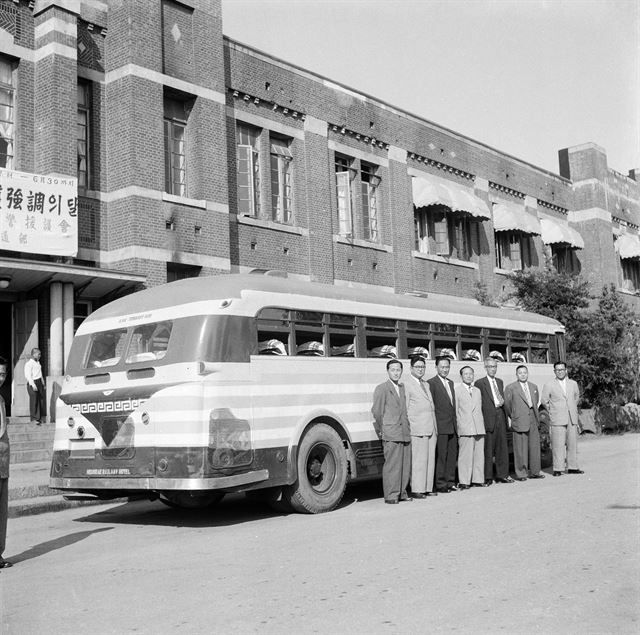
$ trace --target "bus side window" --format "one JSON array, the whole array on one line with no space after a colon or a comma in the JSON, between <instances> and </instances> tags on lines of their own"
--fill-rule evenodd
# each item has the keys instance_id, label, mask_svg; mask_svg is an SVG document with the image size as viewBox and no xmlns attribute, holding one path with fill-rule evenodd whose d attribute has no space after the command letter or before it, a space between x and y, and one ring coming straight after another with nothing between
<instances>
[{"instance_id":1,"label":"bus side window","mask_svg":"<svg viewBox=\"0 0 640 635\"><path fill-rule=\"evenodd\" d=\"M460 326L461 340L461 359L467 361L482 361L483 357L482 336L482 330L481 328L462 325L464 326Z\"/></svg>"},{"instance_id":2,"label":"bus side window","mask_svg":"<svg viewBox=\"0 0 640 635\"><path fill-rule=\"evenodd\" d=\"M430 324L421 322L407 322L406 332L407 350L407 356L411 357L419 355L428 360L431 356Z\"/></svg>"},{"instance_id":3,"label":"bus side window","mask_svg":"<svg viewBox=\"0 0 640 635\"><path fill-rule=\"evenodd\" d=\"M366 317L365 330L367 357L397 358L397 337L396 324L395 320Z\"/></svg>"},{"instance_id":4,"label":"bus side window","mask_svg":"<svg viewBox=\"0 0 640 635\"><path fill-rule=\"evenodd\" d=\"M549 359L550 348L549 335L536 333L530 333L530 357L529 361L532 363L548 363Z\"/></svg>"},{"instance_id":5,"label":"bus side window","mask_svg":"<svg viewBox=\"0 0 640 635\"><path fill-rule=\"evenodd\" d=\"M335 314L331 314L327 316L328 328L328 342L327 349L331 357L355 357L356 328L354 316Z\"/></svg>"},{"instance_id":6,"label":"bus side window","mask_svg":"<svg viewBox=\"0 0 640 635\"><path fill-rule=\"evenodd\" d=\"M434 334L434 347L436 356L445 356L453 361L457 360L459 356L458 345L458 326L451 324L433 324Z\"/></svg>"},{"instance_id":7,"label":"bus side window","mask_svg":"<svg viewBox=\"0 0 640 635\"><path fill-rule=\"evenodd\" d=\"M500 362L508 361L507 344L507 331L500 329L487 329L487 346L488 356Z\"/></svg>"},{"instance_id":8,"label":"bus side window","mask_svg":"<svg viewBox=\"0 0 640 635\"><path fill-rule=\"evenodd\" d=\"M294 323L295 351L296 355L309 356L324 356L325 352L323 314L318 312L300 311L293 312Z\"/></svg>"},{"instance_id":9,"label":"bus side window","mask_svg":"<svg viewBox=\"0 0 640 635\"><path fill-rule=\"evenodd\" d=\"M289 344L291 328L290 324L289 311L285 309L271 308L266 308L259 312L257 319L258 345L258 355L287 355L289 350Z\"/></svg>"},{"instance_id":10,"label":"bus side window","mask_svg":"<svg viewBox=\"0 0 640 635\"><path fill-rule=\"evenodd\" d=\"M509 331L509 349L510 353L509 357L509 361L520 364L526 364L530 362L529 356L528 335L527 333L518 331Z\"/></svg>"},{"instance_id":11,"label":"bus side window","mask_svg":"<svg viewBox=\"0 0 640 635\"><path fill-rule=\"evenodd\" d=\"M172 327L172 322L166 321L165 322L148 324L139 326L134 329L129 345L127 353L126 363L134 363L154 361L161 359L165 356L168 345Z\"/></svg>"}]
</instances>

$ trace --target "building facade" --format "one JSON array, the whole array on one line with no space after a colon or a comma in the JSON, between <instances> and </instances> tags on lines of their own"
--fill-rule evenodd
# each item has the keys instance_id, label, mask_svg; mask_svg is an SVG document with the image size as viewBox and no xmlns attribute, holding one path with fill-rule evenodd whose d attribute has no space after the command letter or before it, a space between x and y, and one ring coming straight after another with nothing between
<instances>
[{"instance_id":1,"label":"building facade","mask_svg":"<svg viewBox=\"0 0 640 635\"><path fill-rule=\"evenodd\" d=\"M442 294L473 302L480 288L499 301L507 297L511 272L550 261L560 270L583 273L597 294L603 285L613 283L635 307L640 307L640 195L636 169L625 176L608 168L605 150L592 143L559 151L559 174L542 169L379 100L224 37L220 0L35 0L0 0L0 165L5 181L0 196L0 322L5 326L1 354L10 359L13 376L5 396L15 416L27 414L22 367L33 345L41 348L52 404L76 325L87 313L117 296L184 277L280 268L295 277L334 285L373 286L387 292ZM25 201L44 200L41 208Z\"/></svg>"}]
</instances>

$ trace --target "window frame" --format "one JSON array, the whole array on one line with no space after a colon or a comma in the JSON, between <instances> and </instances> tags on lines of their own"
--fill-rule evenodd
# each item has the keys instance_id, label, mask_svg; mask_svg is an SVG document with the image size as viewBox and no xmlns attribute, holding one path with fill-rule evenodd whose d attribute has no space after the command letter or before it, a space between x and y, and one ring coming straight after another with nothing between
<instances>
[{"instance_id":1,"label":"window frame","mask_svg":"<svg viewBox=\"0 0 640 635\"><path fill-rule=\"evenodd\" d=\"M77 161L77 168L78 188L87 190L91 188L91 99L91 85L89 81L79 79L77 86L77 94L79 98L81 90L84 96L84 101L77 100L77 150L78 154ZM84 155L82 155L81 148L81 144L84 144ZM84 159L85 167L81 168L82 159ZM80 135L80 129L83 129L83 136ZM85 120L81 123L81 116Z\"/></svg>"},{"instance_id":2,"label":"window frame","mask_svg":"<svg viewBox=\"0 0 640 635\"><path fill-rule=\"evenodd\" d=\"M14 169L15 156L16 128L16 107L15 92L16 94L15 76L16 64L6 56L0 54L0 64L5 65L10 79L10 83L0 82L0 92L4 92L8 95L7 104L0 104L0 113L4 107L10 112L11 116L7 119L0 118L0 129L3 133L1 137L6 141L7 147L6 152L0 154L0 157L5 157L4 166L0 160L0 167L7 169ZM5 134L2 128L10 129L10 134Z\"/></svg>"},{"instance_id":3,"label":"window frame","mask_svg":"<svg viewBox=\"0 0 640 635\"><path fill-rule=\"evenodd\" d=\"M236 158L237 192L237 214L255 218L260 217L261 209L261 194L260 190L261 178L260 151L260 137L263 130L239 121L236 125ZM240 175L246 175L246 185L242 184ZM247 163L247 171L240 170L243 162ZM241 189L246 189L247 195L241 196Z\"/></svg>"},{"instance_id":4,"label":"window frame","mask_svg":"<svg viewBox=\"0 0 640 635\"><path fill-rule=\"evenodd\" d=\"M286 138L270 134L270 176L272 221L289 225L293 223L293 156L291 152L291 140Z\"/></svg>"},{"instance_id":5,"label":"window frame","mask_svg":"<svg viewBox=\"0 0 640 635\"><path fill-rule=\"evenodd\" d=\"M163 124L164 128L165 170L165 191L171 195L187 197L187 178L188 168L187 161L188 143L187 126L189 113L186 101L165 95L164 102ZM175 141L177 141L182 152L175 152ZM176 156L181 158L177 166L173 163ZM176 180L176 173L183 175L181 180ZM182 110L183 118L178 116L178 110ZM180 135L173 134L180 130Z\"/></svg>"},{"instance_id":6,"label":"window frame","mask_svg":"<svg viewBox=\"0 0 640 635\"><path fill-rule=\"evenodd\" d=\"M378 174L378 166L374 164L363 161L361 161L361 196L363 227L363 237L366 241L380 243L380 233L379 229L380 213L379 199L378 194L381 183L381 178Z\"/></svg>"},{"instance_id":7,"label":"window frame","mask_svg":"<svg viewBox=\"0 0 640 635\"><path fill-rule=\"evenodd\" d=\"M336 153L334 162L335 168L338 235L347 238L354 238L354 221L353 217L354 205L354 189L353 185L357 173L354 166L354 158Z\"/></svg>"}]
</instances>

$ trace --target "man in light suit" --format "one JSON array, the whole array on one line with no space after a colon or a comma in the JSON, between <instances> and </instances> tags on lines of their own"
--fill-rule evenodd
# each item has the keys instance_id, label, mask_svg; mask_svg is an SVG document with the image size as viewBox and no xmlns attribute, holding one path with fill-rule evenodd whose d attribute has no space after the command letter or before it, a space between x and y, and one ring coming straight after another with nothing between
<instances>
[{"instance_id":1,"label":"man in light suit","mask_svg":"<svg viewBox=\"0 0 640 635\"><path fill-rule=\"evenodd\" d=\"M410 428L406 407L406 400L404 386L399 383L403 368L402 363L395 359L390 359L386 364L388 380L377 386L374 391L373 404L371 411L374 418L374 427L383 444L384 459L383 472L383 487L385 504L395 504L401 501L412 500L407 493L407 486L409 481L411 465Z\"/></svg>"},{"instance_id":2,"label":"man in light suit","mask_svg":"<svg viewBox=\"0 0 640 635\"><path fill-rule=\"evenodd\" d=\"M491 357L487 357L484 363L486 372L486 376L475 381L474 386L479 389L482 399L482 409L485 428L484 450L485 454L485 462L484 466L485 482L489 485L493 483L494 465L495 458L495 478L497 483L514 483L513 479L509 475L509 464L507 434L507 419L504 407L504 390L503 381L496 377L498 362Z\"/></svg>"},{"instance_id":3,"label":"man in light suit","mask_svg":"<svg viewBox=\"0 0 640 635\"><path fill-rule=\"evenodd\" d=\"M580 396L577 382L568 378L565 362L558 361L554 365L555 380L544 384L541 397L542 403L549 414L554 476L561 476L565 469L565 461L569 474L580 474L585 473L578 468L577 452L578 422L578 404Z\"/></svg>"},{"instance_id":4,"label":"man in light suit","mask_svg":"<svg viewBox=\"0 0 640 635\"><path fill-rule=\"evenodd\" d=\"M528 381L528 368L524 365L519 365L516 370L517 381L506 386L504 396L506 414L510 417L513 436L514 464L517 481L524 481L528 478L545 478L540 472L541 466L538 409L539 401L539 393L536 385Z\"/></svg>"},{"instance_id":5,"label":"man in light suit","mask_svg":"<svg viewBox=\"0 0 640 635\"><path fill-rule=\"evenodd\" d=\"M458 465L459 487L463 489L468 489L470 485L486 487L484 472L484 438L485 430L482 409L482 398L478 389L473 387L474 372L471 367L465 366L459 371L463 382L455 385L456 407L456 417L458 440Z\"/></svg>"},{"instance_id":6,"label":"man in light suit","mask_svg":"<svg viewBox=\"0 0 640 635\"><path fill-rule=\"evenodd\" d=\"M429 386L423 379L426 367L425 359L419 356L415 356L410 359L411 374L403 383L405 391L408 419L410 424L411 444L411 490L413 498L423 499L428 495L438 495L433 490L436 442L437 436L434 405Z\"/></svg>"},{"instance_id":7,"label":"man in light suit","mask_svg":"<svg viewBox=\"0 0 640 635\"><path fill-rule=\"evenodd\" d=\"M448 357L440 356L435 359L437 374L428 381L434 403L437 429L436 465L435 469L436 491L444 493L458 490L455 480L457 453L456 418L456 410L454 384L447 376L450 370L450 361Z\"/></svg>"}]
</instances>

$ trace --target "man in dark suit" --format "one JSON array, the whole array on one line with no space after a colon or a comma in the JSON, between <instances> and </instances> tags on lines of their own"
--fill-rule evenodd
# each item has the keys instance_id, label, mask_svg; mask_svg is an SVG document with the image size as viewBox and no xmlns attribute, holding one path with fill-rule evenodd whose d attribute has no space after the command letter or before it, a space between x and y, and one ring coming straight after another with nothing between
<instances>
[{"instance_id":1,"label":"man in dark suit","mask_svg":"<svg viewBox=\"0 0 640 635\"><path fill-rule=\"evenodd\" d=\"M453 382L447 378L450 368L450 360L446 357L440 356L436 358L437 374L428 380L434 402L436 423L438 434L436 450L435 486L437 491L444 493L454 491L458 489L455 483L456 461L458 452L456 430L456 406L454 386Z\"/></svg>"},{"instance_id":2,"label":"man in dark suit","mask_svg":"<svg viewBox=\"0 0 640 635\"><path fill-rule=\"evenodd\" d=\"M513 436L514 462L516 477L517 481L524 481L528 478L545 478L540 472L541 466L538 407L540 399L538 389L535 384L528 382L528 368L521 364L516 370L517 381L510 384L504 389L505 413L510 417Z\"/></svg>"},{"instance_id":3,"label":"man in dark suit","mask_svg":"<svg viewBox=\"0 0 640 635\"><path fill-rule=\"evenodd\" d=\"M482 399L482 410L485 427L485 439L484 443L485 463L484 467L485 481L489 485L493 483L494 465L495 458L495 478L498 483L514 483L513 479L509 475L509 466L507 436L507 421L504 406L504 390L503 381L496 377L498 362L491 357L487 357L484 362L486 377L477 380L474 385L479 389Z\"/></svg>"},{"instance_id":4,"label":"man in dark suit","mask_svg":"<svg viewBox=\"0 0 640 635\"><path fill-rule=\"evenodd\" d=\"M383 444L384 459L383 472L383 487L385 503L390 504L412 500L407 493L407 488L410 476L411 466L410 424L408 419L404 386L399 381L402 374L403 367L401 362L395 359L390 359L387 363L388 380L377 386L374 391L373 404L371 411L374 418L374 427Z\"/></svg>"}]
</instances>

